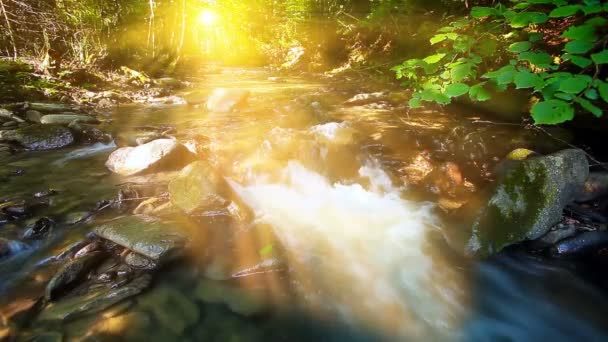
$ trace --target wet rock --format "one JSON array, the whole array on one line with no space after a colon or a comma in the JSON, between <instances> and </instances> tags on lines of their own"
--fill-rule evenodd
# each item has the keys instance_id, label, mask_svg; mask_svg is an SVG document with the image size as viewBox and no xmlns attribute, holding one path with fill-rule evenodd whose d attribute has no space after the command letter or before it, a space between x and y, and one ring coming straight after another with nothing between
<instances>
[{"instance_id":1,"label":"wet rock","mask_svg":"<svg viewBox=\"0 0 608 342\"><path fill-rule=\"evenodd\" d=\"M72 121L68 126L72 131L79 142L87 144L100 143L110 143L113 139L111 135L92 125L83 124L77 121Z\"/></svg>"},{"instance_id":2,"label":"wet rock","mask_svg":"<svg viewBox=\"0 0 608 342\"><path fill-rule=\"evenodd\" d=\"M188 240L185 236L176 231L170 223L162 223L143 216L127 216L109 222L94 229L95 234L101 237L149 258L160 264L162 264L179 256L183 253L185 247Z\"/></svg>"},{"instance_id":3,"label":"wet rock","mask_svg":"<svg viewBox=\"0 0 608 342\"><path fill-rule=\"evenodd\" d=\"M27 110L25 114L27 121L34 123L41 123L42 113L38 111L34 110Z\"/></svg>"},{"instance_id":4,"label":"wet rock","mask_svg":"<svg viewBox=\"0 0 608 342\"><path fill-rule=\"evenodd\" d=\"M537 240L532 241L532 248L546 248L554 245L560 241L573 236L577 231L576 225L573 224L561 223L554 227L548 232Z\"/></svg>"},{"instance_id":5,"label":"wet rock","mask_svg":"<svg viewBox=\"0 0 608 342\"><path fill-rule=\"evenodd\" d=\"M39 239L43 238L49 234L52 230L55 225L55 222L48 218L44 217L37 220L31 225L27 228L23 236L24 239Z\"/></svg>"},{"instance_id":6,"label":"wet rock","mask_svg":"<svg viewBox=\"0 0 608 342\"><path fill-rule=\"evenodd\" d=\"M249 91L240 89L233 89L219 88L214 90L207 100L207 110L214 112L227 113L244 105L249 97L250 93Z\"/></svg>"},{"instance_id":7,"label":"wet rock","mask_svg":"<svg viewBox=\"0 0 608 342\"><path fill-rule=\"evenodd\" d=\"M86 245L81 248L74 254L74 258L77 259L83 257L96 251L100 249L101 245L98 241L94 241Z\"/></svg>"},{"instance_id":8,"label":"wet rock","mask_svg":"<svg viewBox=\"0 0 608 342\"><path fill-rule=\"evenodd\" d=\"M189 327L193 326L199 319L200 314L197 305L177 290L169 287L164 286L155 289L148 294L139 299L139 303L141 307L150 310L153 315L163 328L167 329L177 335L182 336L184 331Z\"/></svg>"},{"instance_id":9,"label":"wet rock","mask_svg":"<svg viewBox=\"0 0 608 342\"><path fill-rule=\"evenodd\" d=\"M68 246L59 254L56 257L57 260L62 260L66 258L70 258L74 256L76 252L77 252L90 243L89 242L88 240L82 240L77 242L76 242Z\"/></svg>"},{"instance_id":10,"label":"wet rock","mask_svg":"<svg viewBox=\"0 0 608 342\"><path fill-rule=\"evenodd\" d=\"M45 190L39 191L33 194L33 197L38 198L40 198L49 197L57 194L57 191L53 189L49 189Z\"/></svg>"},{"instance_id":11,"label":"wet rock","mask_svg":"<svg viewBox=\"0 0 608 342\"><path fill-rule=\"evenodd\" d=\"M76 258L70 261L61 267L49 282L46 287L45 292L45 298L48 300L55 300L60 293L64 292L86 276L90 271L104 259L105 255L101 252L87 254L79 258Z\"/></svg>"},{"instance_id":12,"label":"wet rock","mask_svg":"<svg viewBox=\"0 0 608 342\"><path fill-rule=\"evenodd\" d=\"M102 311L112 306L140 293L150 285L151 279L150 275L145 274L134 279L128 283L118 288L108 288L102 287L94 291L89 292L82 295L73 296L51 304L42 311L38 319L42 322L59 322L68 320L79 317L85 314L90 314Z\"/></svg>"},{"instance_id":13,"label":"wet rock","mask_svg":"<svg viewBox=\"0 0 608 342\"><path fill-rule=\"evenodd\" d=\"M79 212L72 212L67 214L64 219L64 223L65 223L69 225L73 225L85 222L90 220L94 215L93 213L86 211L81 211Z\"/></svg>"},{"instance_id":14,"label":"wet rock","mask_svg":"<svg viewBox=\"0 0 608 342\"><path fill-rule=\"evenodd\" d=\"M594 172L590 173L588 178L584 185L583 189L576 195L575 202L587 202L596 200L602 197L608 196L608 172L604 171L602 172Z\"/></svg>"},{"instance_id":15,"label":"wet rock","mask_svg":"<svg viewBox=\"0 0 608 342\"><path fill-rule=\"evenodd\" d=\"M9 121L4 123L3 122L2 127L7 128L12 128L18 126L18 123L14 121Z\"/></svg>"},{"instance_id":16,"label":"wet rock","mask_svg":"<svg viewBox=\"0 0 608 342\"><path fill-rule=\"evenodd\" d=\"M221 303L226 305L234 312L244 316L252 316L266 312L269 307L268 297L263 289L242 289L222 281L204 280L199 283L195 291L195 297L205 303Z\"/></svg>"},{"instance_id":17,"label":"wet rock","mask_svg":"<svg viewBox=\"0 0 608 342\"><path fill-rule=\"evenodd\" d=\"M0 118L9 120L11 120L7 122L16 122L20 123L25 121L24 120L15 115L14 114L14 113L6 109L2 108L0 108Z\"/></svg>"},{"instance_id":18,"label":"wet rock","mask_svg":"<svg viewBox=\"0 0 608 342\"><path fill-rule=\"evenodd\" d=\"M127 265L136 269L154 269L158 266L153 261L143 256L132 252L127 254L124 260Z\"/></svg>"},{"instance_id":19,"label":"wet rock","mask_svg":"<svg viewBox=\"0 0 608 342\"><path fill-rule=\"evenodd\" d=\"M192 161L196 157L190 151L178 142L168 139L160 139L137 147L127 147L121 148L113 152L106 163L106 165L112 172L127 176L133 175L147 171L159 171L180 168Z\"/></svg>"},{"instance_id":20,"label":"wet rock","mask_svg":"<svg viewBox=\"0 0 608 342\"><path fill-rule=\"evenodd\" d=\"M522 162L499 179L491 197L473 224L471 237L467 240L466 253L478 256L485 256L498 252L508 245L522 241L536 239L545 234L552 227L560 221L563 209L580 191L589 173L589 165L584 152L580 150L570 149L546 156L528 159Z\"/></svg>"},{"instance_id":21,"label":"wet rock","mask_svg":"<svg viewBox=\"0 0 608 342\"><path fill-rule=\"evenodd\" d=\"M37 111L45 113L55 113L68 112L72 110L73 110L72 106L64 104L58 103L29 103L28 109Z\"/></svg>"},{"instance_id":22,"label":"wet rock","mask_svg":"<svg viewBox=\"0 0 608 342\"><path fill-rule=\"evenodd\" d=\"M4 258L9 257L20 252L21 251L27 249L28 247L27 245L21 242L17 241L13 241L2 238L0 238L0 259Z\"/></svg>"},{"instance_id":23,"label":"wet rock","mask_svg":"<svg viewBox=\"0 0 608 342\"><path fill-rule=\"evenodd\" d=\"M383 92L376 92L374 93L364 93L356 95L348 100L344 103L345 105L356 106L369 104L382 101L386 101L389 99L387 93Z\"/></svg>"},{"instance_id":24,"label":"wet rock","mask_svg":"<svg viewBox=\"0 0 608 342\"><path fill-rule=\"evenodd\" d=\"M567 239L560 242L552 248L551 253L556 256L576 256L594 252L604 247L608 246L608 232L604 231L589 231Z\"/></svg>"},{"instance_id":25,"label":"wet rock","mask_svg":"<svg viewBox=\"0 0 608 342\"><path fill-rule=\"evenodd\" d=\"M206 161L197 161L185 167L175 179L169 183L169 191L172 203L183 210L187 213L191 213L196 209L201 207L224 203L225 201L220 194L225 185L224 180Z\"/></svg>"},{"instance_id":26,"label":"wet rock","mask_svg":"<svg viewBox=\"0 0 608 342\"><path fill-rule=\"evenodd\" d=\"M168 202L165 198L160 198L154 197L156 198L151 198L146 200L142 202L133 210L133 214L138 215L156 215L164 211L168 211L173 207L172 203Z\"/></svg>"},{"instance_id":27,"label":"wet rock","mask_svg":"<svg viewBox=\"0 0 608 342\"><path fill-rule=\"evenodd\" d=\"M40 122L43 124L68 125L71 123L76 121L80 123L98 123L99 121L94 117L86 115L79 115L71 113L66 113L64 114L51 114L42 116Z\"/></svg>"},{"instance_id":28,"label":"wet rock","mask_svg":"<svg viewBox=\"0 0 608 342\"><path fill-rule=\"evenodd\" d=\"M19 143L24 147L31 150L44 150L57 149L71 145L74 141L74 137L68 128L56 125L49 125L35 124L12 131L6 131L0 132L0 140L13 141Z\"/></svg>"}]
</instances>

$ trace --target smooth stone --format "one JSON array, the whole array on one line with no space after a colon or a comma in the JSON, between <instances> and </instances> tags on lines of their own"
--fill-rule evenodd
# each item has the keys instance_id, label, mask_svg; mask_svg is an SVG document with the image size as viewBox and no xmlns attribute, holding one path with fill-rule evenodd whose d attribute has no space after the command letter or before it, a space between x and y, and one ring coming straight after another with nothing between
<instances>
[{"instance_id":1,"label":"smooth stone","mask_svg":"<svg viewBox=\"0 0 608 342\"><path fill-rule=\"evenodd\" d=\"M545 156L526 159L508 171L498 180L494 191L487 203L473 224L471 234L466 244L465 252L470 255L484 257L498 252L507 246L521 241L537 239L545 234L561 220L563 210L575 197L581 190L589 174L589 164L583 150L569 149Z\"/></svg>"},{"instance_id":2,"label":"smooth stone","mask_svg":"<svg viewBox=\"0 0 608 342\"><path fill-rule=\"evenodd\" d=\"M567 239L560 242L551 249L551 253L556 256L576 256L594 252L604 247L608 246L608 232L604 231L588 231Z\"/></svg>"},{"instance_id":3,"label":"smooth stone","mask_svg":"<svg viewBox=\"0 0 608 342\"><path fill-rule=\"evenodd\" d=\"M170 224L158 222L144 216L126 216L106 223L94 229L94 233L100 237L110 241L149 258L160 264L162 264L179 256L183 253L188 240L185 236L175 230Z\"/></svg>"},{"instance_id":4,"label":"smooth stone","mask_svg":"<svg viewBox=\"0 0 608 342\"><path fill-rule=\"evenodd\" d=\"M111 154L106 163L106 167L113 172L125 176L129 176L141 173L145 171L159 171L172 170L183 167L195 159L195 155L191 153L188 149L181 144L171 139L160 139L135 147L126 147L118 149Z\"/></svg>"},{"instance_id":5,"label":"smooth stone","mask_svg":"<svg viewBox=\"0 0 608 342\"><path fill-rule=\"evenodd\" d=\"M139 294L151 284L151 275L145 274L118 288L101 288L95 291L76 296L70 297L49 305L42 311L38 319L40 322L60 322L69 320L80 317L85 314L90 314L102 311L114 305L134 296Z\"/></svg>"},{"instance_id":6,"label":"smooth stone","mask_svg":"<svg viewBox=\"0 0 608 342\"><path fill-rule=\"evenodd\" d=\"M358 94L344 102L345 105L355 106L368 104L388 100L388 94L384 92L377 92L373 93L366 93Z\"/></svg>"},{"instance_id":7,"label":"smooth stone","mask_svg":"<svg viewBox=\"0 0 608 342\"><path fill-rule=\"evenodd\" d=\"M94 117L86 115L70 114L66 113L67 114L51 114L42 116L40 122L43 124L70 125L69 124L77 120L80 123L96 123L100 122Z\"/></svg>"},{"instance_id":8,"label":"smooth stone","mask_svg":"<svg viewBox=\"0 0 608 342\"><path fill-rule=\"evenodd\" d=\"M34 123L41 123L42 113L38 111L34 110L27 110L25 114L27 121Z\"/></svg>"},{"instance_id":9,"label":"smooth stone","mask_svg":"<svg viewBox=\"0 0 608 342\"><path fill-rule=\"evenodd\" d=\"M74 141L74 137L70 130L62 126L54 125L49 125L35 124L27 127L17 129L13 131L6 131L0 132L0 140L14 141L20 144L24 147L31 150L46 150L62 148L71 145Z\"/></svg>"},{"instance_id":10,"label":"smooth stone","mask_svg":"<svg viewBox=\"0 0 608 342\"><path fill-rule=\"evenodd\" d=\"M0 118L6 119L20 123L24 122L24 120L18 117L12 112L6 109L2 108L0 108Z\"/></svg>"},{"instance_id":11,"label":"smooth stone","mask_svg":"<svg viewBox=\"0 0 608 342\"><path fill-rule=\"evenodd\" d=\"M10 128L18 126L18 123L15 121L9 121L4 123L3 122L2 127L6 128Z\"/></svg>"},{"instance_id":12,"label":"smooth stone","mask_svg":"<svg viewBox=\"0 0 608 342\"><path fill-rule=\"evenodd\" d=\"M172 203L186 212L190 213L196 209L205 206L224 203L225 201L220 194L222 190L226 187L223 177L208 163L204 161L197 161L185 167L175 179L170 182L168 187Z\"/></svg>"},{"instance_id":13,"label":"smooth stone","mask_svg":"<svg viewBox=\"0 0 608 342\"><path fill-rule=\"evenodd\" d=\"M59 292L65 291L69 287L74 285L78 281L82 279L104 259L105 255L101 252L96 252L94 253L90 253L83 256L69 261L58 270L46 286L45 293L45 298L48 300L55 300Z\"/></svg>"},{"instance_id":14,"label":"smooth stone","mask_svg":"<svg viewBox=\"0 0 608 342\"><path fill-rule=\"evenodd\" d=\"M546 248L554 245L560 241L573 236L577 231L576 225L572 224L566 224L560 223L553 228L543 236L536 240L532 241L531 246L534 248Z\"/></svg>"},{"instance_id":15,"label":"smooth stone","mask_svg":"<svg viewBox=\"0 0 608 342\"><path fill-rule=\"evenodd\" d=\"M23 239L39 239L44 237L50 233L55 225L55 222L48 218L42 217L31 224L27 226L25 233L23 235Z\"/></svg>"},{"instance_id":16,"label":"smooth stone","mask_svg":"<svg viewBox=\"0 0 608 342\"><path fill-rule=\"evenodd\" d=\"M167 329L180 337L186 329L197 323L200 317L198 306L183 294L174 288L164 286L156 288L151 291L138 300L140 306L151 311L153 315L163 328Z\"/></svg>"},{"instance_id":17,"label":"smooth stone","mask_svg":"<svg viewBox=\"0 0 608 342\"><path fill-rule=\"evenodd\" d=\"M139 254L133 252L129 252L126 256L124 260L126 264L136 269L154 269L158 266L153 261Z\"/></svg>"},{"instance_id":18,"label":"smooth stone","mask_svg":"<svg viewBox=\"0 0 608 342\"><path fill-rule=\"evenodd\" d=\"M28 108L29 110L33 110L45 113L53 113L68 112L72 110L73 110L72 106L64 104L58 103L29 103L29 107Z\"/></svg>"},{"instance_id":19,"label":"smooth stone","mask_svg":"<svg viewBox=\"0 0 608 342\"><path fill-rule=\"evenodd\" d=\"M207 109L212 112L227 113L244 105L250 95L250 92L246 90L238 89L216 88L209 97L207 101Z\"/></svg>"}]
</instances>

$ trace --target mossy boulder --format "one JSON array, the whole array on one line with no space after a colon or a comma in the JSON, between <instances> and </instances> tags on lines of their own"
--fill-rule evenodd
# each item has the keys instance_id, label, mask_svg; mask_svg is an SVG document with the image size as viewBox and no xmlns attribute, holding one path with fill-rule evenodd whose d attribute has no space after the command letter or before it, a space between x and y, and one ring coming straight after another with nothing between
<instances>
[{"instance_id":1,"label":"mossy boulder","mask_svg":"<svg viewBox=\"0 0 608 342\"><path fill-rule=\"evenodd\" d=\"M215 171L211 165L204 161L197 161L184 168L176 178L169 183L169 189L172 203L187 213L191 213L198 208L220 204L225 201L220 194L222 190L226 187L225 182L219 173Z\"/></svg>"},{"instance_id":2,"label":"mossy boulder","mask_svg":"<svg viewBox=\"0 0 608 342\"><path fill-rule=\"evenodd\" d=\"M35 124L11 131L6 131L0 132L0 140L11 141L15 142L30 150L48 150L62 148L71 145L74 141L74 137L69 129L58 125L49 125Z\"/></svg>"},{"instance_id":3,"label":"mossy boulder","mask_svg":"<svg viewBox=\"0 0 608 342\"><path fill-rule=\"evenodd\" d=\"M499 179L487 205L483 208L473 224L471 234L466 247L467 254L484 257L498 252L507 246L521 241L537 239L546 233L549 229L560 221L564 207L573 200L576 194L580 192L589 174L589 165L585 154L582 150L570 149L546 156L527 159L510 169Z\"/></svg>"}]
</instances>

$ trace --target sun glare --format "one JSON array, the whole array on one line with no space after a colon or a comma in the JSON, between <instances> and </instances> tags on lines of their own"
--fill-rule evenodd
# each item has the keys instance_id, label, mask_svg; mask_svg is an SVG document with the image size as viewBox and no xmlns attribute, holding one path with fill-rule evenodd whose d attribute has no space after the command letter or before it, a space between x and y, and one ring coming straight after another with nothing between
<instances>
[{"instance_id":1,"label":"sun glare","mask_svg":"<svg viewBox=\"0 0 608 342\"><path fill-rule=\"evenodd\" d=\"M207 26L211 26L215 25L218 20L218 14L213 11L209 9L206 9L202 10L198 17L198 20L201 25Z\"/></svg>"}]
</instances>

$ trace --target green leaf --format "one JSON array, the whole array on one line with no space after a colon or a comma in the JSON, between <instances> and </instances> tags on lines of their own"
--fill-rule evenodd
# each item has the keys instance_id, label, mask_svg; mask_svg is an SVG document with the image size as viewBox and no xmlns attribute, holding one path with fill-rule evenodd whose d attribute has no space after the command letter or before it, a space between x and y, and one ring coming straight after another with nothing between
<instances>
[{"instance_id":1,"label":"green leaf","mask_svg":"<svg viewBox=\"0 0 608 342\"><path fill-rule=\"evenodd\" d=\"M562 57L563 59L571 62L575 65L579 67L584 69L585 68L592 64L591 60L585 57L578 56L569 54L564 54Z\"/></svg>"},{"instance_id":2,"label":"green leaf","mask_svg":"<svg viewBox=\"0 0 608 342\"><path fill-rule=\"evenodd\" d=\"M531 42L535 42L539 41L543 38L543 34L539 32L533 32L529 34L528 39Z\"/></svg>"},{"instance_id":3,"label":"green leaf","mask_svg":"<svg viewBox=\"0 0 608 342\"><path fill-rule=\"evenodd\" d=\"M550 12L549 16L553 18L559 18L564 17L571 16L577 13L578 11L582 10L582 6L578 5L571 5L567 6L559 7Z\"/></svg>"},{"instance_id":4,"label":"green leaf","mask_svg":"<svg viewBox=\"0 0 608 342\"><path fill-rule=\"evenodd\" d=\"M553 96L560 99L568 101L571 101L574 97L573 95L564 93L555 93Z\"/></svg>"},{"instance_id":5,"label":"green leaf","mask_svg":"<svg viewBox=\"0 0 608 342\"><path fill-rule=\"evenodd\" d=\"M435 89L425 89L421 92L421 96L422 100L427 101L432 101L441 104L449 104L451 101L449 97Z\"/></svg>"},{"instance_id":6,"label":"green leaf","mask_svg":"<svg viewBox=\"0 0 608 342\"><path fill-rule=\"evenodd\" d=\"M475 73L472 69L472 64L468 63L464 63L466 64L461 64L454 67L451 71L451 77L453 82L459 82L466 78L467 76L474 77Z\"/></svg>"},{"instance_id":7,"label":"green leaf","mask_svg":"<svg viewBox=\"0 0 608 342\"><path fill-rule=\"evenodd\" d=\"M272 253L273 249L273 245L272 243L265 246L261 249L260 248L259 254L262 256L268 255L268 254Z\"/></svg>"},{"instance_id":8,"label":"green leaf","mask_svg":"<svg viewBox=\"0 0 608 342\"><path fill-rule=\"evenodd\" d=\"M604 101L604 102L608 103L608 83L598 80L596 80L597 88L600 96Z\"/></svg>"},{"instance_id":9,"label":"green leaf","mask_svg":"<svg viewBox=\"0 0 608 342\"><path fill-rule=\"evenodd\" d=\"M532 116L536 124L559 124L571 120L574 116L574 109L569 103L561 100L552 99L550 100L542 101L535 104L531 109Z\"/></svg>"},{"instance_id":10,"label":"green leaf","mask_svg":"<svg viewBox=\"0 0 608 342\"><path fill-rule=\"evenodd\" d=\"M443 59L446 55L445 53L437 53L439 54L432 55L427 57L423 59L423 61L429 64L433 64L437 63Z\"/></svg>"},{"instance_id":11,"label":"green leaf","mask_svg":"<svg viewBox=\"0 0 608 342\"><path fill-rule=\"evenodd\" d=\"M510 23L513 28L522 28L527 26L530 24L539 24L544 23L548 20L548 16L544 13L540 12L521 12L518 13L510 19Z\"/></svg>"},{"instance_id":12,"label":"green leaf","mask_svg":"<svg viewBox=\"0 0 608 342\"><path fill-rule=\"evenodd\" d=\"M447 38L446 34L438 34L434 36L430 39L431 46L432 45L434 45L438 43L446 40Z\"/></svg>"},{"instance_id":13,"label":"green leaf","mask_svg":"<svg viewBox=\"0 0 608 342\"><path fill-rule=\"evenodd\" d=\"M541 68L548 68L552 64L553 60L552 56L545 52L531 52L527 51L529 52L524 52L519 55L519 60L527 61L528 62Z\"/></svg>"},{"instance_id":14,"label":"green leaf","mask_svg":"<svg viewBox=\"0 0 608 342\"><path fill-rule=\"evenodd\" d=\"M607 25L608 23L608 19L601 17L595 17L588 20L583 24L588 25L589 25L597 27L601 27Z\"/></svg>"},{"instance_id":15,"label":"green leaf","mask_svg":"<svg viewBox=\"0 0 608 342\"><path fill-rule=\"evenodd\" d=\"M528 41L524 41L520 42L518 42L511 44L507 49L511 52L518 53L528 51L532 47L532 43Z\"/></svg>"},{"instance_id":16,"label":"green leaf","mask_svg":"<svg viewBox=\"0 0 608 342\"><path fill-rule=\"evenodd\" d=\"M599 4L594 4L596 5L584 6L582 9L585 15L595 14L598 13L602 12L603 9L601 5Z\"/></svg>"},{"instance_id":17,"label":"green leaf","mask_svg":"<svg viewBox=\"0 0 608 342\"><path fill-rule=\"evenodd\" d=\"M583 108L590 112L595 116L599 118L600 117L602 117L603 113L601 109L594 105L589 101L585 99L579 97L574 99L574 101L581 105Z\"/></svg>"},{"instance_id":18,"label":"green leaf","mask_svg":"<svg viewBox=\"0 0 608 342\"><path fill-rule=\"evenodd\" d=\"M491 94L484 88L485 84L485 82L483 82L473 86L469 89L469 96L472 100L480 102L486 101L490 99L491 98Z\"/></svg>"},{"instance_id":19,"label":"green leaf","mask_svg":"<svg viewBox=\"0 0 608 342\"><path fill-rule=\"evenodd\" d=\"M608 64L608 50L602 50L601 52L594 54L591 55L591 60L592 58L593 62L599 65L600 64Z\"/></svg>"},{"instance_id":20,"label":"green leaf","mask_svg":"<svg viewBox=\"0 0 608 342\"><path fill-rule=\"evenodd\" d=\"M596 29L593 25L583 25L579 26L573 26L567 29L562 35L563 38L568 38L568 39L584 41L590 42L594 42L597 38L595 33Z\"/></svg>"},{"instance_id":21,"label":"green leaf","mask_svg":"<svg viewBox=\"0 0 608 342\"><path fill-rule=\"evenodd\" d=\"M544 81L541 77L534 73L527 71L520 71L515 74L514 79L515 84L517 89L534 88L540 88L544 85Z\"/></svg>"},{"instance_id":22,"label":"green leaf","mask_svg":"<svg viewBox=\"0 0 608 342\"><path fill-rule=\"evenodd\" d=\"M582 54L586 53L592 49L594 45L593 43L585 41L575 40L571 41L566 44L564 50L569 53L576 54Z\"/></svg>"},{"instance_id":23,"label":"green leaf","mask_svg":"<svg viewBox=\"0 0 608 342\"><path fill-rule=\"evenodd\" d=\"M446 87L445 94L446 95L451 98L453 97L457 97L465 94L469 91L470 87L467 85L463 83L454 83Z\"/></svg>"},{"instance_id":24,"label":"green leaf","mask_svg":"<svg viewBox=\"0 0 608 342\"><path fill-rule=\"evenodd\" d=\"M474 18L480 18L492 16L497 14L497 12L494 8L486 7L473 7L471 10L471 16Z\"/></svg>"},{"instance_id":25,"label":"green leaf","mask_svg":"<svg viewBox=\"0 0 608 342\"><path fill-rule=\"evenodd\" d=\"M482 76L483 78L494 79L498 85L504 85L508 84L512 82L515 74L517 71L513 65L508 65L503 67L498 70L486 73Z\"/></svg>"},{"instance_id":26,"label":"green leaf","mask_svg":"<svg viewBox=\"0 0 608 342\"><path fill-rule=\"evenodd\" d=\"M591 100L595 100L599 99L599 96L597 90L593 88L590 88L584 93L585 97Z\"/></svg>"},{"instance_id":27,"label":"green leaf","mask_svg":"<svg viewBox=\"0 0 608 342\"><path fill-rule=\"evenodd\" d=\"M571 78L563 80L559 86L559 91L566 93L573 94L577 94L581 92L586 89L589 85L591 81L591 77L584 75L576 75Z\"/></svg>"},{"instance_id":28,"label":"green leaf","mask_svg":"<svg viewBox=\"0 0 608 342\"><path fill-rule=\"evenodd\" d=\"M409 107L413 109L420 108L422 105L422 103L420 99L418 98L411 98L408 103Z\"/></svg>"}]
</instances>

